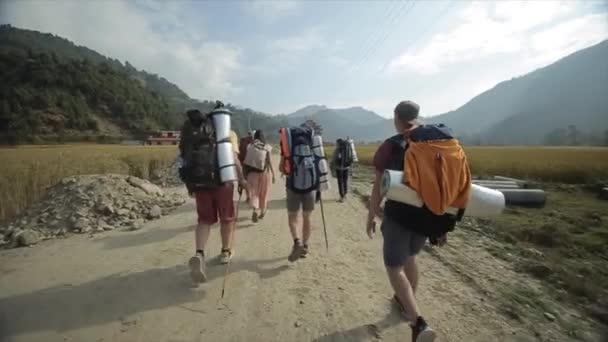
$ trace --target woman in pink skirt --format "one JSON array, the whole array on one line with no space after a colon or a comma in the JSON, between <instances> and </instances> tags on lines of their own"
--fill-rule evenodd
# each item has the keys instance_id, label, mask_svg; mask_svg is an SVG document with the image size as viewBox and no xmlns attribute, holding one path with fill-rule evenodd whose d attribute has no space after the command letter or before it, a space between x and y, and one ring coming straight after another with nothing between
<instances>
[{"instance_id":1,"label":"woman in pink skirt","mask_svg":"<svg viewBox=\"0 0 608 342\"><path fill-rule=\"evenodd\" d=\"M252 221L256 222L265 216L267 209L267 205L271 189L271 185L275 183L275 175L271 160L271 146L267 144L262 130L256 130L254 136L254 141L247 148L247 153L245 163L249 168L249 172L247 176L247 186L249 194L249 204L253 211L252 216Z\"/></svg>"}]
</instances>

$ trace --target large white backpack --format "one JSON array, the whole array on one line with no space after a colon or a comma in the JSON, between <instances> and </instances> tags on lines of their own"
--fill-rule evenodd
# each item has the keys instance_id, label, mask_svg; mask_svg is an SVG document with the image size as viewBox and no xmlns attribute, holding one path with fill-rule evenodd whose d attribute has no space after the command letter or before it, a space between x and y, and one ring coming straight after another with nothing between
<instances>
[{"instance_id":1,"label":"large white backpack","mask_svg":"<svg viewBox=\"0 0 608 342\"><path fill-rule=\"evenodd\" d=\"M255 140L254 142L248 145L245 159L244 164L248 166L257 171L265 171L266 166L267 157L270 152L270 146L269 146L258 140Z\"/></svg>"}]
</instances>

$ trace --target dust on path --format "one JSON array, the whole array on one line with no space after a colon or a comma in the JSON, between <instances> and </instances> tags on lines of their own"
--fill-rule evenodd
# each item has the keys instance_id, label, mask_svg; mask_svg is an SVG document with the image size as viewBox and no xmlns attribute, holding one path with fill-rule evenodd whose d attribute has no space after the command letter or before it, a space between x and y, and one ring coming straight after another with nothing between
<instances>
[{"instance_id":1,"label":"dust on path","mask_svg":"<svg viewBox=\"0 0 608 342\"><path fill-rule=\"evenodd\" d=\"M68 239L44 242L35 247L1 251L0 259L0 341L318 341L409 341L410 331L390 302L392 294L382 264L380 235L370 242L364 231L366 209L354 198L343 204L336 202L335 186L324 198L330 252L326 251L319 207L314 214L310 257L292 264L286 261L292 242L288 229L283 182L279 178L274 186L269 213L263 221L253 224L246 206L241 204L236 240L236 254L233 260L224 299L220 297L225 267L210 260L208 282L197 288L192 287L186 263L193 251L194 206L191 200L181 208L135 232L115 231L91 237L75 236ZM419 301L426 318L440 334L443 341L533 341L533 334L503 317L478 289L467 284L457 272L427 253L422 253L420 260L421 275ZM208 250L212 256L220 251L218 228L213 228Z\"/></svg>"}]
</instances>

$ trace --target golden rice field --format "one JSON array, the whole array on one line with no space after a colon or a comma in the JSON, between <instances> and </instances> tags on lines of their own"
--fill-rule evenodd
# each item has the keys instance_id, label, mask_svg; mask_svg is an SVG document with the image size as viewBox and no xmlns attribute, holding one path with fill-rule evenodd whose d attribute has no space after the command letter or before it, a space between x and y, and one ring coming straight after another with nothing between
<instances>
[{"instance_id":1,"label":"golden rice field","mask_svg":"<svg viewBox=\"0 0 608 342\"><path fill-rule=\"evenodd\" d=\"M160 169L168 165L177 156L177 148L173 146L130 146L108 145L52 145L50 146L23 146L15 148L0 148L0 222L13 216L24 208L44 195L45 189L67 176L81 174L114 173L129 174L148 179L152 171ZM586 183L601 179L608 180L608 148L501 147L468 147L466 151L471 163L473 173L477 175L500 175L554 182L575 183ZM370 166L377 145L356 146L362 164ZM333 147L329 146L325 149L328 155L332 154Z\"/></svg>"},{"instance_id":2,"label":"golden rice field","mask_svg":"<svg viewBox=\"0 0 608 342\"><path fill-rule=\"evenodd\" d=\"M52 145L48 146L23 146L15 148L0 148L0 222L14 215L33 202L39 199L44 195L46 188L55 184L61 179L67 176L83 174L116 173L133 175L147 179L153 171L168 166L177 155L177 148L173 146L131 146L109 145Z\"/></svg>"},{"instance_id":3,"label":"golden rice field","mask_svg":"<svg viewBox=\"0 0 608 342\"><path fill-rule=\"evenodd\" d=\"M598 147L466 147L466 152L474 175L485 176L498 175L552 182L575 183L587 183L599 180L608 180L608 148ZM365 165L371 165L374 154L378 146L368 145L364 146L357 146L357 152L361 163ZM325 152L330 155L334 149L328 147Z\"/></svg>"}]
</instances>

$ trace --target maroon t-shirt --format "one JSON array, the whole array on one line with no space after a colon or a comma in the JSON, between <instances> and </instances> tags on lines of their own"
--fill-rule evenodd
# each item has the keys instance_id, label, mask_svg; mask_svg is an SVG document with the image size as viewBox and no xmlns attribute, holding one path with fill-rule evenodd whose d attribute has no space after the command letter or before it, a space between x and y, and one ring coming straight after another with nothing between
<instances>
[{"instance_id":1,"label":"maroon t-shirt","mask_svg":"<svg viewBox=\"0 0 608 342\"><path fill-rule=\"evenodd\" d=\"M383 173L387 169L390 167L390 164L393 157L392 155L393 149L392 143L385 141L381 145L377 150L374 156L373 165L377 172Z\"/></svg>"}]
</instances>

